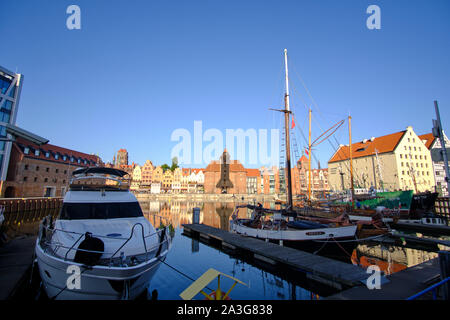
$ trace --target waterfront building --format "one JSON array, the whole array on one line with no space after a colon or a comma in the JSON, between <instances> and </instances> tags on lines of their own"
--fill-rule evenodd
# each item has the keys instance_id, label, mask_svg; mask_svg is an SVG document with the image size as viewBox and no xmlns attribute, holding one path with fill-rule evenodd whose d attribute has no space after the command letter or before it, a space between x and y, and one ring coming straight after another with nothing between
<instances>
[{"instance_id":1,"label":"waterfront building","mask_svg":"<svg viewBox=\"0 0 450 320\"><path fill-rule=\"evenodd\" d=\"M189 181L190 173L190 169L188 168L182 168L181 171L182 171L181 182L181 192L183 193L187 193L188 191Z\"/></svg>"},{"instance_id":2,"label":"waterfront building","mask_svg":"<svg viewBox=\"0 0 450 320\"><path fill-rule=\"evenodd\" d=\"M5 185L4 197L55 197L64 196L72 176L72 172L76 169L82 167L102 166L103 164L98 156L84 153L64 148L49 144L39 146L29 141L18 137L12 145L10 160Z\"/></svg>"},{"instance_id":3,"label":"waterfront building","mask_svg":"<svg viewBox=\"0 0 450 320\"><path fill-rule=\"evenodd\" d=\"M162 180L162 188L164 192L168 192L171 191L173 180L173 172L169 169L168 169L163 173Z\"/></svg>"},{"instance_id":4,"label":"waterfront building","mask_svg":"<svg viewBox=\"0 0 450 320\"><path fill-rule=\"evenodd\" d=\"M161 182L153 182L152 181L150 190L152 194L160 194L161 192Z\"/></svg>"},{"instance_id":5,"label":"waterfront building","mask_svg":"<svg viewBox=\"0 0 450 320\"><path fill-rule=\"evenodd\" d=\"M237 160L229 160L229 178L231 181L233 186L227 190L227 193L232 194L243 194L247 193L247 186L246 171L243 165ZM218 194L222 193L222 188L216 187L221 178L221 160L213 160L206 168L204 172L204 192ZM227 153L225 149L224 154Z\"/></svg>"},{"instance_id":6,"label":"waterfront building","mask_svg":"<svg viewBox=\"0 0 450 320\"><path fill-rule=\"evenodd\" d=\"M128 153L126 149L121 149L117 152L117 156L115 165L117 166L124 165L128 165Z\"/></svg>"},{"instance_id":7,"label":"waterfront building","mask_svg":"<svg viewBox=\"0 0 450 320\"><path fill-rule=\"evenodd\" d=\"M152 178L152 182L156 182L158 183L163 181L163 174L164 174L163 170L161 166L157 166L153 171Z\"/></svg>"},{"instance_id":8,"label":"waterfront building","mask_svg":"<svg viewBox=\"0 0 450 320\"><path fill-rule=\"evenodd\" d=\"M261 192L260 186L261 184L261 175L259 169L246 169L247 192L249 194L260 194Z\"/></svg>"},{"instance_id":9,"label":"waterfront building","mask_svg":"<svg viewBox=\"0 0 450 320\"><path fill-rule=\"evenodd\" d=\"M308 195L309 175L309 158L303 155L297 162L297 166L292 169L292 175L293 193L300 195ZM312 195L317 196L323 196L323 194L329 191L328 180L328 168L320 168L320 161L317 169L311 169L311 191Z\"/></svg>"},{"instance_id":10,"label":"waterfront building","mask_svg":"<svg viewBox=\"0 0 450 320\"><path fill-rule=\"evenodd\" d=\"M261 180L261 192L264 194L278 194L280 191L279 169L275 166L274 166L270 168L263 167L260 169L261 177L260 182Z\"/></svg>"},{"instance_id":11,"label":"waterfront building","mask_svg":"<svg viewBox=\"0 0 450 320\"><path fill-rule=\"evenodd\" d=\"M12 72L0 66L0 138L11 138L11 136L6 133L6 124L10 124L15 125L18 111L20 96L24 78L23 75ZM9 141L0 141L0 193L3 195L6 189L5 182L7 178L8 168L10 161L10 156L12 147L12 143Z\"/></svg>"},{"instance_id":12,"label":"waterfront building","mask_svg":"<svg viewBox=\"0 0 450 320\"><path fill-rule=\"evenodd\" d=\"M204 179L205 181L204 174L204 169L195 168L191 168L190 171L189 181L188 185L188 189L190 188L193 194L194 193L203 193L204 191Z\"/></svg>"},{"instance_id":13,"label":"waterfront building","mask_svg":"<svg viewBox=\"0 0 450 320\"><path fill-rule=\"evenodd\" d=\"M136 165L133 170L132 175L132 179L130 189L134 190L138 190L140 187L142 176L142 172L141 167L140 165Z\"/></svg>"},{"instance_id":14,"label":"waterfront building","mask_svg":"<svg viewBox=\"0 0 450 320\"><path fill-rule=\"evenodd\" d=\"M410 125L405 130L379 137L366 139L352 144L354 188L372 188L391 191L398 190L412 190L416 192L434 191L435 181L431 156L430 152L422 140L414 131ZM328 162L329 176L328 175L330 190L348 190L350 186L350 149L348 145L341 145Z\"/></svg>"},{"instance_id":15,"label":"waterfront building","mask_svg":"<svg viewBox=\"0 0 450 320\"><path fill-rule=\"evenodd\" d=\"M434 137L432 133L421 135L419 137L430 151L431 157L432 159L433 171L436 184L436 191L442 196L449 197L449 190L447 190L447 184L445 179L446 175L443 157L441 151L441 146L440 139ZM450 158L450 142L445 133L443 133L444 137L446 150L448 158Z\"/></svg>"},{"instance_id":16,"label":"waterfront building","mask_svg":"<svg viewBox=\"0 0 450 320\"><path fill-rule=\"evenodd\" d=\"M181 193L182 187L182 172L181 168L178 167L174 169L173 175L173 179L171 188L173 193Z\"/></svg>"},{"instance_id":17,"label":"waterfront building","mask_svg":"<svg viewBox=\"0 0 450 320\"><path fill-rule=\"evenodd\" d=\"M154 167L151 161L150 160L146 160L145 164L142 166L141 171L141 188L150 188L152 181L152 179Z\"/></svg>"}]
</instances>

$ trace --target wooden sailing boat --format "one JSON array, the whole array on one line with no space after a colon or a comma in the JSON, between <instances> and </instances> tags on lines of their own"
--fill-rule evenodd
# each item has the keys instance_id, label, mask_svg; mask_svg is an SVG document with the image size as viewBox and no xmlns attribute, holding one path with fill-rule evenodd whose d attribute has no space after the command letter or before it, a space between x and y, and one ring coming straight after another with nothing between
<instances>
[{"instance_id":1,"label":"wooden sailing boat","mask_svg":"<svg viewBox=\"0 0 450 320\"><path fill-rule=\"evenodd\" d=\"M291 114L289 96L288 66L287 61L287 51L285 48L284 53L286 90L284 100L286 108L275 111L284 112L285 122L286 152L286 170L287 184L286 193L287 197L286 208L281 210L265 209L260 203L258 206L250 205L245 205L237 206L235 211L232 216L233 220L230 224L231 231L240 234L269 241L274 241L281 244L294 243L302 249L309 251L316 251L317 248L335 251L337 244L341 247L337 250L341 251L342 246L337 241L344 240L354 239L357 230L357 226L344 219L317 219L313 217L299 217L293 209L291 168L289 123ZM252 219L238 219L238 210L243 207L254 210ZM356 242L345 242L345 245L351 245L352 249L356 244ZM271 219L268 218L270 214Z\"/></svg>"}]
</instances>

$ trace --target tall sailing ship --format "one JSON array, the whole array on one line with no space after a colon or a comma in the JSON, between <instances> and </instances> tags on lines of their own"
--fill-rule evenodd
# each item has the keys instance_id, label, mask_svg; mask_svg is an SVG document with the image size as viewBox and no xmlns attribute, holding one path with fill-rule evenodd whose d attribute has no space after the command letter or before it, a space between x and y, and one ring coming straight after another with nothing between
<instances>
[{"instance_id":1,"label":"tall sailing ship","mask_svg":"<svg viewBox=\"0 0 450 320\"><path fill-rule=\"evenodd\" d=\"M286 176L287 180L286 191L287 200L284 209L277 210L264 208L259 204L258 206L250 205L239 205L236 207L230 227L231 231L244 235L268 241L277 242L281 244L292 244L306 251L313 251L322 250L327 251L342 250L343 246L352 249L357 245L354 241L357 230L357 225L350 223L349 219L344 215L332 219L326 218L307 217L298 215L293 206L291 169L290 138L289 126L291 113L290 104L288 71L287 50L284 50L285 74L285 82L286 88L284 100L285 108L277 111L284 113L286 148ZM238 218L238 211L243 207L254 211L250 219L244 219Z\"/></svg>"}]
</instances>

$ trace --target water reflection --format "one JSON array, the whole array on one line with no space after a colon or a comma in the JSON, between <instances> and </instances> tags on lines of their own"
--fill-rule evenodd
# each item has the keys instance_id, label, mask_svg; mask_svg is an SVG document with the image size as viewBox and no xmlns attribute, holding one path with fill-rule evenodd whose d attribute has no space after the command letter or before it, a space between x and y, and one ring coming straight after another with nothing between
<instances>
[{"instance_id":1,"label":"water reflection","mask_svg":"<svg viewBox=\"0 0 450 320\"><path fill-rule=\"evenodd\" d=\"M180 299L179 294L192 283L192 279L196 279L209 269L213 268L237 278L250 286L237 286L231 293L232 299L253 299L257 300L274 299L289 299L306 300L315 299L334 293L331 289L305 279L299 279L297 274L294 279L289 277L289 273L284 270L274 270L269 267L211 246L183 235L182 230L182 225L192 223L192 212L195 207L200 208L200 223L224 230L229 230L231 217L237 202L159 201L139 200L145 216L153 225L158 226L163 221L169 221L175 228L175 235L172 249L166 259L167 265L162 264L149 286L149 297L154 289L158 291L158 299ZM437 252L418 250L389 244L371 243L360 243L350 255L342 254L348 263L358 264L363 267L376 264L388 275L437 257ZM40 210L10 213L5 215L5 220L0 230L4 242L19 236L36 235L40 221L49 214L55 218L59 214L57 209ZM251 214L250 210L243 208L238 211L239 218L249 218ZM264 208L277 208L274 202L264 202ZM228 287L225 281L223 287ZM200 295L197 299L204 299Z\"/></svg>"}]
</instances>

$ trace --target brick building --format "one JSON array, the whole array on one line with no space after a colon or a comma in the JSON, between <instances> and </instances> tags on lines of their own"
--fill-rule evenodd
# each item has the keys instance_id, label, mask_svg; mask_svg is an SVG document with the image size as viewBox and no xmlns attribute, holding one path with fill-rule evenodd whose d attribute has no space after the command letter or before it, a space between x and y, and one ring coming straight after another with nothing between
<instances>
[{"instance_id":1,"label":"brick building","mask_svg":"<svg viewBox=\"0 0 450 320\"><path fill-rule=\"evenodd\" d=\"M95 155L91 155L49 144L38 146L22 138L19 138L12 144L11 153L6 181L1 191L3 197L43 197L41 196L53 197L63 196L67 190L73 171L78 168L82 167L103 166L101 159Z\"/></svg>"},{"instance_id":2,"label":"brick building","mask_svg":"<svg viewBox=\"0 0 450 320\"><path fill-rule=\"evenodd\" d=\"M259 170L260 169L246 169L246 173L247 191L248 194L260 194L261 192L261 174Z\"/></svg>"},{"instance_id":3,"label":"brick building","mask_svg":"<svg viewBox=\"0 0 450 320\"><path fill-rule=\"evenodd\" d=\"M237 160L230 160L229 167L229 177L233 185L233 188L231 188L226 192L233 194L247 194L247 174L246 170L242 164ZM216 186L221 177L221 162L218 160L213 160L206 168L204 172L204 189L205 193L209 193L220 194L222 190Z\"/></svg>"},{"instance_id":4,"label":"brick building","mask_svg":"<svg viewBox=\"0 0 450 320\"><path fill-rule=\"evenodd\" d=\"M115 166L126 165L128 165L128 153L126 149L120 149L117 153L117 157L115 162Z\"/></svg>"},{"instance_id":5,"label":"brick building","mask_svg":"<svg viewBox=\"0 0 450 320\"><path fill-rule=\"evenodd\" d=\"M293 194L299 194L307 195L308 191L309 179L309 159L305 155L301 155L303 156L297 161L297 166L292 169L292 174ZM328 168L320 168L320 162L318 169L311 169L311 177L312 175L311 184L311 190L312 194L317 194L317 196L329 191L328 178Z\"/></svg>"}]
</instances>

